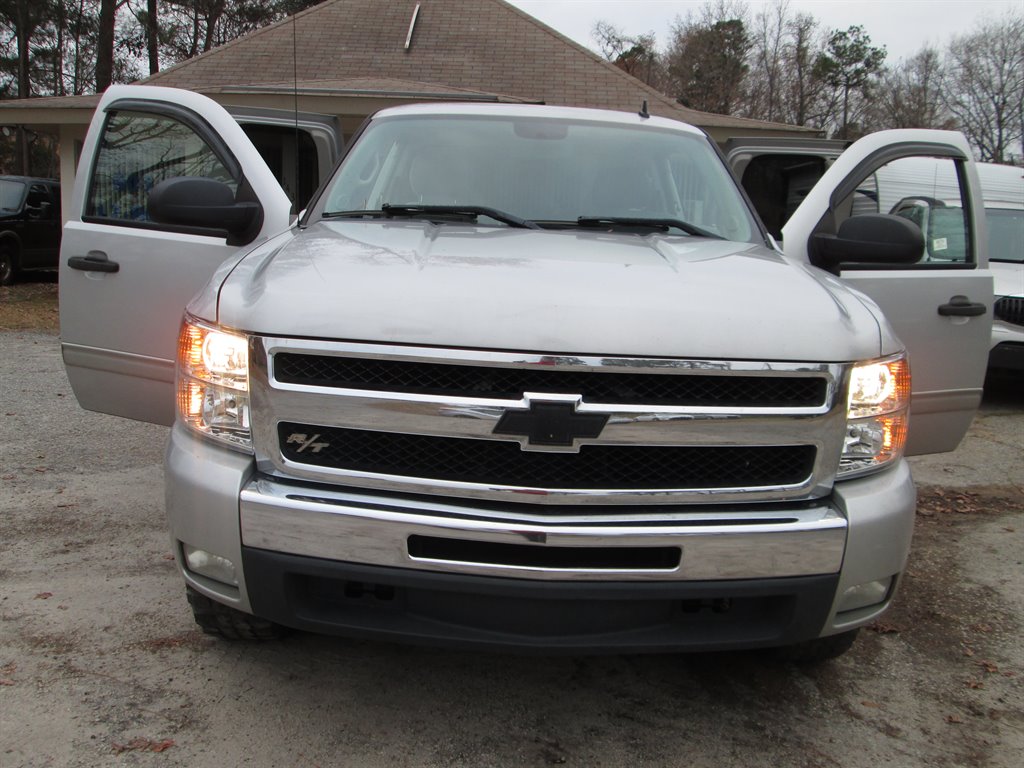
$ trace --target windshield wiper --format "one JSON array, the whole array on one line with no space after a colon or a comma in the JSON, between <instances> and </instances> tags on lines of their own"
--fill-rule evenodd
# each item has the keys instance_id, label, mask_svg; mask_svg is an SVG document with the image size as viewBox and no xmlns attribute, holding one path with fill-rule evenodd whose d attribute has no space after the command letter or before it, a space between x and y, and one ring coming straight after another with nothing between
<instances>
[{"instance_id":1,"label":"windshield wiper","mask_svg":"<svg viewBox=\"0 0 1024 768\"><path fill-rule=\"evenodd\" d=\"M448 205L382 204L381 211L385 217L422 218L429 218L435 215L443 216L447 215L472 217L485 216L515 228L542 229L534 222L488 206L468 205Z\"/></svg>"},{"instance_id":2,"label":"windshield wiper","mask_svg":"<svg viewBox=\"0 0 1024 768\"><path fill-rule=\"evenodd\" d=\"M600 228L608 226L616 226L658 229L664 231L671 229L678 229L690 235L718 239L724 239L723 237L678 219L669 218L651 217L582 216L577 219L577 225L586 228Z\"/></svg>"},{"instance_id":3,"label":"windshield wiper","mask_svg":"<svg viewBox=\"0 0 1024 768\"><path fill-rule=\"evenodd\" d=\"M324 219L341 218L357 218L376 219L380 218L383 214L380 210L374 210L328 211L322 213L320 217Z\"/></svg>"}]
</instances>

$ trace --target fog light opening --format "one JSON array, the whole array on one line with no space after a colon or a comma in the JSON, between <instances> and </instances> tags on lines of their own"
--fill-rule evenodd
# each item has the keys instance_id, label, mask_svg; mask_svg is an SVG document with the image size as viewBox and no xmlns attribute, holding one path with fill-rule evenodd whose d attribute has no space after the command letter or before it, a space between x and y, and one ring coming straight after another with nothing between
<instances>
[{"instance_id":1,"label":"fog light opening","mask_svg":"<svg viewBox=\"0 0 1024 768\"><path fill-rule=\"evenodd\" d=\"M186 565L191 572L224 584L237 587L238 583L235 566L231 560L183 543L183 552Z\"/></svg>"},{"instance_id":2,"label":"fog light opening","mask_svg":"<svg viewBox=\"0 0 1024 768\"><path fill-rule=\"evenodd\" d=\"M883 579L869 582L848 588L844 593L838 606L837 612L842 613L882 604L888 599L894 580L894 576Z\"/></svg>"}]
</instances>

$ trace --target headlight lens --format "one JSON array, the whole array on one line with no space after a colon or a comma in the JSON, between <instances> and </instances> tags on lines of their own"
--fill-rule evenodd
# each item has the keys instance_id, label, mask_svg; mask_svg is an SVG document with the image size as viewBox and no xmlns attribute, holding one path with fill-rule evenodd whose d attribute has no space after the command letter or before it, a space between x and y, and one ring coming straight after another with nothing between
<instances>
[{"instance_id":1,"label":"headlight lens","mask_svg":"<svg viewBox=\"0 0 1024 768\"><path fill-rule=\"evenodd\" d=\"M902 456L906 439L911 387L910 371L906 356L901 355L856 365L851 372L849 388L848 415L845 439L838 474L847 477L881 468Z\"/></svg>"},{"instance_id":2,"label":"headlight lens","mask_svg":"<svg viewBox=\"0 0 1024 768\"><path fill-rule=\"evenodd\" d=\"M250 412L248 390L248 338L243 335L229 332L186 318L179 340L177 376L177 399L179 416L188 427L204 435L236 448L251 450Z\"/></svg>"}]
</instances>

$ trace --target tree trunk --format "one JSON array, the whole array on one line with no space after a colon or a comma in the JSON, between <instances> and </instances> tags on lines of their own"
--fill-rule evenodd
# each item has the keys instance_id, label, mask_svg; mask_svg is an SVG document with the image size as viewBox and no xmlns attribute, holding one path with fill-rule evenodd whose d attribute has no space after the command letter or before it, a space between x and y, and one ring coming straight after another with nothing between
<instances>
[{"instance_id":1,"label":"tree trunk","mask_svg":"<svg viewBox=\"0 0 1024 768\"><path fill-rule=\"evenodd\" d=\"M35 29L35 21L26 4L18 3L17 8L17 27L18 71L18 96L22 99L29 98L31 94L30 67L30 41Z\"/></svg>"},{"instance_id":2,"label":"tree trunk","mask_svg":"<svg viewBox=\"0 0 1024 768\"><path fill-rule=\"evenodd\" d=\"M97 37L96 82L96 92L101 94L112 82L113 74L115 24L116 20L117 0L101 0Z\"/></svg>"},{"instance_id":3,"label":"tree trunk","mask_svg":"<svg viewBox=\"0 0 1024 768\"><path fill-rule=\"evenodd\" d=\"M64 82L64 39L67 23L65 5L61 2L56 5L56 42L54 54L53 91L55 96L62 96L67 94Z\"/></svg>"},{"instance_id":4,"label":"tree trunk","mask_svg":"<svg viewBox=\"0 0 1024 768\"><path fill-rule=\"evenodd\" d=\"M147 0L146 34L149 65L149 72L151 75L159 72L159 38L158 15L158 4L157 0Z\"/></svg>"},{"instance_id":5,"label":"tree trunk","mask_svg":"<svg viewBox=\"0 0 1024 768\"><path fill-rule=\"evenodd\" d=\"M220 0L212 4L206 17L206 27L203 45L203 53L211 50L215 38L216 26L225 10L225 0Z\"/></svg>"},{"instance_id":6,"label":"tree trunk","mask_svg":"<svg viewBox=\"0 0 1024 768\"><path fill-rule=\"evenodd\" d=\"M75 19L74 38L74 65L72 85L72 94L77 95L81 95L83 86L82 81L81 50L82 28L82 18L84 14L84 0L79 0L78 11Z\"/></svg>"},{"instance_id":7,"label":"tree trunk","mask_svg":"<svg viewBox=\"0 0 1024 768\"><path fill-rule=\"evenodd\" d=\"M849 120L849 102L850 86L845 84L843 91L843 100L842 123L840 137L844 139L849 139L849 134L848 122Z\"/></svg>"},{"instance_id":8,"label":"tree trunk","mask_svg":"<svg viewBox=\"0 0 1024 768\"><path fill-rule=\"evenodd\" d=\"M192 10L193 15L192 19L193 25L191 46L187 58L192 58L199 54L199 16L198 3Z\"/></svg>"},{"instance_id":9,"label":"tree trunk","mask_svg":"<svg viewBox=\"0 0 1024 768\"><path fill-rule=\"evenodd\" d=\"M31 94L30 63L30 41L35 29L36 21L26 4L17 3L16 27L18 58L18 97L22 99L29 98ZM20 175L30 175L29 146L24 125L18 125L16 131L16 149Z\"/></svg>"}]
</instances>

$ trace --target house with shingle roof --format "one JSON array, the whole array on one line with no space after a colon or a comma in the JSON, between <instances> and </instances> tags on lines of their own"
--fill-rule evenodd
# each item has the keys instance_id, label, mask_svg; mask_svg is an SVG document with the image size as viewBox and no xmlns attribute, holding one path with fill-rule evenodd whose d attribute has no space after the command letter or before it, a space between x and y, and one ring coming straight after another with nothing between
<instances>
[{"instance_id":1,"label":"house with shingle roof","mask_svg":"<svg viewBox=\"0 0 1024 768\"><path fill-rule=\"evenodd\" d=\"M690 110L503 0L328 0L149 77L139 83L197 91L228 107L286 110L335 116L346 137L378 109L405 103L432 101L516 102L638 111L646 101L650 113L695 124L720 143L734 136L808 136L810 129ZM72 179L78 152L99 96L70 96L0 102L0 125L20 124L59 135L62 179ZM64 184L65 205L72 185Z\"/></svg>"}]
</instances>

